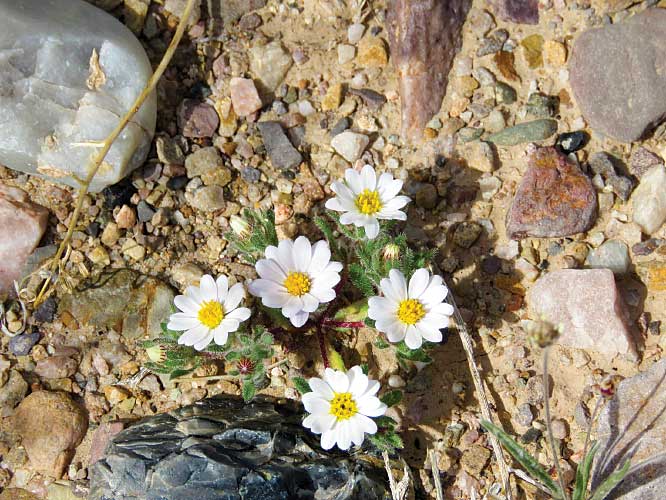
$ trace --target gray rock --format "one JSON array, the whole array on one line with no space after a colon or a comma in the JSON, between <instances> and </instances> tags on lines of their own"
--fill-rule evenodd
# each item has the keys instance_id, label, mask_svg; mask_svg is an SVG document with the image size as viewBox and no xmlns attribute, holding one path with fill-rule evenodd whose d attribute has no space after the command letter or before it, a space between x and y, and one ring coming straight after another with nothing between
<instances>
[{"instance_id":1,"label":"gray rock","mask_svg":"<svg viewBox=\"0 0 666 500\"><path fill-rule=\"evenodd\" d=\"M226 205L224 198L224 191L222 187L217 185L211 185L202 187L196 190L193 195L190 193L186 193L186 198L193 208L206 212L212 212L223 209Z\"/></svg>"},{"instance_id":2,"label":"gray rock","mask_svg":"<svg viewBox=\"0 0 666 500\"><path fill-rule=\"evenodd\" d=\"M38 342L40 338L40 334L36 332L32 333L24 333L16 336L10 339L9 345L10 352L16 356L25 356L29 354L33 346Z\"/></svg>"},{"instance_id":3,"label":"gray rock","mask_svg":"<svg viewBox=\"0 0 666 500\"><path fill-rule=\"evenodd\" d=\"M78 362L73 358L66 356L52 356L38 361L34 370L36 374L45 379L56 379L69 377L75 374L78 367Z\"/></svg>"},{"instance_id":4,"label":"gray rock","mask_svg":"<svg viewBox=\"0 0 666 500\"><path fill-rule=\"evenodd\" d=\"M302 162L302 156L298 150L294 147L285 133L280 123L275 121L265 121L257 124L272 164L275 168L282 169L288 169L296 167Z\"/></svg>"},{"instance_id":5,"label":"gray rock","mask_svg":"<svg viewBox=\"0 0 666 500\"><path fill-rule=\"evenodd\" d=\"M1 2L0 7L0 91L2 95L0 119L0 163L23 172L41 175L53 181L79 187L74 177L85 178L94 149L89 143L103 140L117 125L119 117L128 110L152 74L152 67L140 43L128 29L109 14L80 0L26 0L19 2ZM101 169L93 181L91 191L96 192L118 181L142 164L149 150L156 119L156 97L153 93L112 147L105 160L108 167ZM94 62L93 49L98 56L98 66ZM97 66L102 72L93 72Z\"/></svg>"},{"instance_id":6,"label":"gray rock","mask_svg":"<svg viewBox=\"0 0 666 500\"><path fill-rule=\"evenodd\" d=\"M187 176L190 178L201 176L214 170L223 167L224 163L218 151L215 147L205 147L197 150L185 158L185 165L187 172Z\"/></svg>"},{"instance_id":7,"label":"gray rock","mask_svg":"<svg viewBox=\"0 0 666 500\"><path fill-rule=\"evenodd\" d=\"M12 415L14 411L14 409L25 396L28 390L28 384L17 370L10 370L8 379L2 387L0 387L0 416L5 417Z\"/></svg>"},{"instance_id":8,"label":"gray rock","mask_svg":"<svg viewBox=\"0 0 666 500\"><path fill-rule=\"evenodd\" d=\"M666 117L666 10L653 8L631 17L623 22L584 32L575 41L569 64L571 85L575 97L585 117L593 129L623 142L632 142L641 138Z\"/></svg>"},{"instance_id":9,"label":"gray rock","mask_svg":"<svg viewBox=\"0 0 666 500\"><path fill-rule=\"evenodd\" d=\"M514 416L514 420L519 424L524 427L529 427L532 423L534 418L531 407L528 403L523 403L518 406L516 414Z\"/></svg>"},{"instance_id":10,"label":"gray rock","mask_svg":"<svg viewBox=\"0 0 666 500\"><path fill-rule=\"evenodd\" d=\"M250 62L250 69L252 73L259 81L264 91L274 91L283 80L293 63L291 55L283 48L281 42L274 41L265 45L255 45L249 50Z\"/></svg>"},{"instance_id":11,"label":"gray rock","mask_svg":"<svg viewBox=\"0 0 666 500\"><path fill-rule=\"evenodd\" d=\"M544 140L551 136L557 132L557 121L549 119L541 119L519 124L488 136L486 140L501 146L512 146L529 142Z\"/></svg>"},{"instance_id":12,"label":"gray rock","mask_svg":"<svg viewBox=\"0 0 666 500\"><path fill-rule=\"evenodd\" d=\"M627 246L624 242L616 240L608 240L597 248L590 251L585 262L586 267L591 268L603 268L610 269L616 275L623 275L628 272L631 261L629 255L629 250Z\"/></svg>"},{"instance_id":13,"label":"gray rock","mask_svg":"<svg viewBox=\"0 0 666 500\"><path fill-rule=\"evenodd\" d=\"M246 405L236 398L216 397L168 413L147 418L117 434L108 447L105 456L91 467L90 500L160 500L165 498L184 500L322 498L341 500L353 499L374 500L391 499L382 468L375 466L361 455L326 453L319 447L317 438L302 427L301 416L293 406L279 405L265 397Z\"/></svg>"},{"instance_id":14,"label":"gray rock","mask_svg":"<svg viewBox=\"0 0 666 500\"><path fill-rule=\"evenodd\" d=\"M611 186L614 193L623 200L627 201L633 189L633 182L629 178L617 174L615 165L619 160L604 152L593 153L589 160L590 167L593 172L602 176L606 183Z\"/></svg>"},{"instance_id":15,"label":"gray rock","mask_svg":"<svg viewBox=\"0 0 666 500\"><path fill-rule=\"evenodd\" d=\"M82 325L87 324L100 328L111 328L128 338L154 337L161 333L160 323L167 319L171 311L171 305L175 295L172 289L157 279L141 275L128 269L102 275L96 285L79 292L65 295L59 303L59 313L68 312Z\"/></svg>"},{"instance_id":16,"label":"gray rock","mask_svg":"<svg viewBox=\"0 0 666 500\"><path fill-rule=\"evenodd\" d=\"M633 175L639 179L651 168L657 165L663 165L664 161L661 157L641 146L632 152L630 159L630 170Z\"/></svg>"},{"instance_id":17,"label":"gray rock","mask_svg":"<svg viewBox=\"0 0 666 500\"><path fill-rule=\"evenodd\" d=\"M666 487L665 462L663 452L666 447L666 416L663 411L666 406L666 359L651 365L648 370L619 383L614 397L602 410L598 419L595 433L600 444L596 457L592 478L592 487L596 487L617 468L622 466L625 460L630 459L632 466L659 455L658 459L637 468L630 474L607 496L605 500L663 500Z\"/></svg>"},{"instance_id":18,"label":"gray rock","mask_svg":"<svg viewBox=\"0 0 666 500\"><path fill-rule=\"evenodd\" d=\"M142 200L137 206L137 216L140 222L149 222L156 213L153 207L146 202Z\"/></svg>"}]
</instances>

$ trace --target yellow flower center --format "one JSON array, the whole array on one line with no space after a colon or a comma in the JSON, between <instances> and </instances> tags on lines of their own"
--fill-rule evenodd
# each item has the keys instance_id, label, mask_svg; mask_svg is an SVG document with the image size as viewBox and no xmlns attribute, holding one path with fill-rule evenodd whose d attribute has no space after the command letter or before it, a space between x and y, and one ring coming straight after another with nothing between
<instances>
[{"instance_id":1,"label":"yellow flower center","mask_svg":"<svg viewBox=\"0 0 666 500\"><path fill-rule=\"evenodd\" d=\"M361 213L367 215L372 215L380 211L382 207L381 201L379 195L377 191L372 191L365 189L362 193L358 195L355 202L356 206Z\"/></svg>"},{"instance_id":2,"label":"yellow flower center","mask_svg":"<svg viewBox=\"0 0 666 500\"><path fill-rule=\"evenodd\" d=\"M224 310L222 304L217 301L213 300L203 302L198 313L198 319L202 324L211 329L218 327L224 318Z\"/></svg>"},{"instance_id":3,"label":"yellow flower center","mask_svg":"<svg viewBox=\"0 0 666 500\"><path fill-rule=\"evenodd\" d=\"M358 411L357 406L351 395L348 391L347 393L336 393L330 404L330 414L334 415L339 420L346 420L355 415Z\"/></svg>"},{"instance_id":4,"label":"yellow flower center","mask_svg":"<svg viewBox=\"0 0 666 500\"><path fill-rule=\"evenodd\" d=\"M415 299L407 299L400 302L397 314L398 319L402 322L409 325L414 325L425 316L425 309L421 302Z\"/></svg>"},{"instance_id":5,"label":"yellow flower center","mask_svg":"<svg viewBox=\"0 0 666 500\"><path fill-rule=\"evenodd\" d=\"M284 285L288 292L290 294L294 296L301 296L309 292L311 288L311 281L308 275L304 273L298 272L290 272L284 282Z\"/></svg>"}]
</instances>

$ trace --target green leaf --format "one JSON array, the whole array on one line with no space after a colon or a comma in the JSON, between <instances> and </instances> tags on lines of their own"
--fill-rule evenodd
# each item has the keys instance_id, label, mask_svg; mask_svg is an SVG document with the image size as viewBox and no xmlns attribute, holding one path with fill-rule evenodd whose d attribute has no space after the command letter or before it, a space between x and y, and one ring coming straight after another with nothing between
<instances>
[{"instance_id":1,"label":"green leaf","mask_svg":"<svg viewBox=\"0 0 666 500\"><path fill-rule=\"evenodd\" d=\"M360 365L360 366L364 375L368 375L369 369L369 367L367 363L364 363Z\"/></svg>"},{"instance_id":2,"label":"green leaf","mask_svg":"<svg viewBox=\"0 0 666 500\"><path fill-rule=\"evenodd\" d=\"M373 419L377 425L379 429L385 429L394 430L397 424L395 420L389 416L383 415L384 416L377 417Z\"/></svg>"},{"instance_id":3,"label":"green leaf","mask_svg":"<svg viewBox=\"0 0 666 500\"><path fill-rule=\"evenodd\" d=\"M531 477L537 480L547 487L555 499L561 500L564 496L557 484L543 468L534 457L533 457L502 429L488 421L483 420L481 424L486 430L494 435L511 455L527 472Z\"/></svg>"},{"instance_id":4,"label":"green leaf","mask_svg":"<svg viewBox=\"0 0 666 500\"><path fill-rule=\"evenodd\" d=\"M397 356L412 361L416 361L426 363L432 362L432 358L427 354L423 348L416 349L412 350L402 340L397 346Z\"/></svg>"},{"instance_id":5,"label":"green leaf","mask_svg":"<svg viewBox=\"0 0 666 500\"><path fill-rule=\"evenodd\" d=\"M630 460L627 460L622 467L611 474L601 483L589 500L604 500L617 485L622 482L629 470L630 466Z\"/></svg>"},{"instance_id":6,"label":"green leaf","mask_svg":"<svg viewBox=\"0 0 666 500\"><path fill-rule=\"evenodd\" d=\"M226 355L225 357L227 361L234 361L239 359L240 358L240 354L236 351L229 351Z\"/></svg>"},{"instance_id":7,"label":"green leaf","mask_svg":"<svg viewBox=\"0 0 666 500\"><path fill-rule=\"evenodd\" d=\"M177 370L173 370L170 374L170 379L174 379L188 374L192 372L194 370L190 369L175 369Z\"/></svg>"},{"instance_id":8,"label":"green leaf","mask_svg":"<svg viewBox=\"0 0 666 500\"><path fill-rule=\"evenodd\" d=\"M371 328L375 328L376 326L376 321L370 318L365 318L364 322L366 326L370 327ZM388 347L388 344L385 345Z\"/></svg>"},{"instance_id":9,"label":"green leaf","mask_svg":"<svg viewBox=\"0 0 666 500\"><path fill-rule=\"evenodd\" d=\"M390 407L394 406L398 404L402 401L403 395L402 391L397 390L386 393L380 399L383 403Z\"/></svg>"},{"instance_id":10,"label":"green leaf","mask_svg":"<svg viewBox=\"0 0 666 500\"><path fill-rule=\"evenodd\" d=\"M342 357L337 351L330 347L328 352L330 367L336 370L339 370L345 372L347 371Z\"/></svg>"},{"instance_id":11,"label":"green leaf","mask_svg":"<svg viewBox=\"0 0 666 500\"><path fill-rule=\"evenodd\" d=\"M354 302L351 304L338 310L333 319L337 321L362 321L367 318L368 304L367 297Z\"/></svg>"},{"instance_id":12,"label":"green leaf","mask_svg":"<svg viewBox=\"0 0 666 500\"><path fill-rule=\"evenodd\" d=\"M385 436L388 442L392 447L396 449L400 449L404 448L404 444L401 438L395 432L391 431L390 431L385 434Z\"/></svg>"},{"instance_id":13,"label":"green leaf","mask_svg":"<svg viewBox=\"0 0 666 500\"><path fill-rule=\"evenodd\" d=\"M300 377L294 377L293 379L292 377L292 382L297 391L302 395L303 395L309 392L312 392L310 387L308 383L304 378Z\"/></svg>"},{"instance_id":14,"label":"green leaf","mask_svg":"<svg viewBox=\"0 0 666 500\"><path fill-rule=\"evenodd\" d=\"M373 283L368 277L364 267L357 263L353 263L349 265L349 277L353 284L367 297L371 297L375 295L375 291Z\"/></svg>"},{"instance_id":15,"label":"green leaf","mask_svg":"<svg viewBox=\"0 0 666 500\"><path fill-rule=\"evenodd\" d=\"M591 468L595 454L598 448L597 443L593 443L592 446L582 461L577 468L575 485L572 500L585 500L585 495L587 491Z\"/></svg>"},{"instance_id":16,"label":"green leaf","mask_svg":"<svg viewBox=\"0 0 666 500\"><path fill-rule=\"evenodd\" d=\"M381 349L385 349L389 347L390 347L390 345L384 338L380 336L375 340L374 344L377 348Z\"/></svg>"},{"instance_id":17,"label":"green leaf","mask_svg":"<svg viewBox=\"0 0 666 500\"><path fill-rule=\"evenodd\" d=\"M242 397L246 403L251 401L254 397L256 393L256 388L253 382L249 381L245 381L242 386Z\"/></svg>"}]
</instances>

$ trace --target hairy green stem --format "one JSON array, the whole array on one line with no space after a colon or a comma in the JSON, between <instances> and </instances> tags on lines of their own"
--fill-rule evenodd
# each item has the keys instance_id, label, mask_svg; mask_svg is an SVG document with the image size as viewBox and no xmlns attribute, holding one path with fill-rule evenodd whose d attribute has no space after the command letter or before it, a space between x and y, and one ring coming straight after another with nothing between
<instances>
[{"instance_id":1,"label":"hairy green stem","mask_svg":"<svg viewBox=\"0 0 666 500\"><path fill-rule=\"evenodd\" d=\"M550 409L549 396L548 362L550 348L548 346L544 348L543 361L543 378L544 400L546 423L548 439L556 469L559 483L564 500L569 500L564 482L561 468L559 462L559 456L556 448L552 430L552 425Z\"/></svg>"}]
</instances>

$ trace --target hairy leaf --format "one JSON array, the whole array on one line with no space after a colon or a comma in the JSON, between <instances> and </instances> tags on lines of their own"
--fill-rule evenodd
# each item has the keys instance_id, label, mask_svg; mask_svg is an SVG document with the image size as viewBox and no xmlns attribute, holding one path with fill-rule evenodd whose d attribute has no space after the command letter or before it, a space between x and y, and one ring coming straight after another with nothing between
<instances>
[{"instance_id":1,"label":"hairy leaf","mask_svg":"<svg viewBox=\"0 0 666 500\"><path fill-rule=\"evenodd\" d=\"M383 403L390 407L394 406L398 404L402 401L403 395L402 391L394 390L383 395L380 399Z\"/></svg>"},{"instance_id":2,"label":"hairy leaf","mask_svg":"<svg viewBox=\"0 0 666 500\"><path fill-rule=\"evenodd\" d=\"M242 386L242 395L243 399L246 403L251 401L254 397L256 393L256 387L252 381L245 381Z\"/></svg>"},{"instance_id":3,"label":"hairy leaf","mask_svg":"<svg viewBox=\"0 0 666 500\"><path fill-rule=\"evenodd\" d=\"M308 382L303 378L301 377L295 377L291 379L294 386L298 392L302 395L312 391L310 387Z\"/></svg>"},{"instance_id":4,"label":"hairy leaf","mask_svg":"<svg viewBox=\"0 0 666 500\"><path fill-rule=\"evenodd\" d=\"M331 368L345 372L346 368L342 357L337 351L332 348L329 348L328 357L329 355L329 360Z\"/></svg>"},{"instance_id":5,"label":"hairy leaf","mask_svg":"<svg viewBox=\"0 0 666 500\"><path fill-rule=\"evenodd\" d=\"M590 498L590 500L604 500L617 485L620 484L627 474L630 467L630 460L626 460L623 466L608 476L598 487Z\"/></svg>"},{"instance_id":6,"label":"hairy leaf","mask_svg":"<svg viewBox=\"0 0 666 500\"><path fill-rule=\"evenodd\" d=\"M585 495L587 491L591 468L593 460L598 448L597 443L593 443L583 460L578 466L576 473L576 480L572 500L585 500Z\"/></svg>"}]
</instances>

